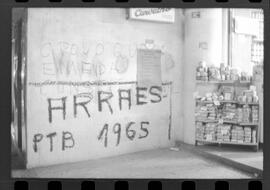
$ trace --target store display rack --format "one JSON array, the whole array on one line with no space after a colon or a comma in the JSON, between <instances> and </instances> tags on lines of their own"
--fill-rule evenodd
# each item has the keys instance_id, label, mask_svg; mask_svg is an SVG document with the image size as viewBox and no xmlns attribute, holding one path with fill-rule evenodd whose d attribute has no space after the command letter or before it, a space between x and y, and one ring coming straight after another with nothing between
<instances>
[{"instance_id":1,"label":"store display rack","mask_svg":"<svg viewBox=\"0 0 270 190\"><path fill-rule=\"evenodd\" d=\"M237 145L252 146L254 147L255 151L258 151L259 146L258 139L258 129L259 123L252 123L240 122L225 120L217 119L211 120L213 119L203 119L205 120L199 119L194 120L197 122L208 123L225 123L237 125L242 126L248 126L254 128L255 126L257 133L256 137L257 141L256 143L239 142L223 141L211 140L196 139L195 144L197 147L198 143L207 144L217 144L220 146L223 144ZM259 103L244 103L231 100L233 101L218 101L221 103L234 103L242 105L245 104L251 105L255 105L259 106ZM197 100L196 103L206 103L204 104L215 103L212 101L201 101Z\"/></svg>"},{"instance_id":2,"label":"store display rack","mask_svg":"<svg viewBox=\"0 0 270 190\"><path fill-rule=\"evenodd\" d=\"M253 147L255 151L258 151L259 147L258 138L258 133L259 123L253 123L247 122L249 123L243 122L239 122L227 120L215 119L195 119L196 122L207 123L220 123L220 124L224 123L242 126L247 126L252 128L256 130L256 142L237 142L227 141L213 140L197 139L196 137L195 144L197 147L198 143L203 144L217 144L220 146L224 144L234 145L247 146ZM234 100L211 101L206 101L196 100L196 104L213 104L217 106L228 103L241 105L258 106L259 106L259 103L255 102L249 102L251 103L245 102L241 102ZM249 85L252 83L249 81L203 81L197 80L196 83L200 85L201 84L205 85L210 84L220 85L225 84L229 84L238 86L239 84L242 85Z\"/></svg>"},{"instance_id":3,"label":"store display rack","mask_svg":"<svg viewBox=\"0 0 270 190\"><path fill-rule=\"evenodd\" d=\"M214 140L212 141L208 140L196 139L195 144L197 147L198 143L207 144L208 143L214 144L218 144L219 146L223 144L240 145L249 146L253 146L255 149L255 151L258 151L259 146L258 142L254 143L238 142L224 141L220 141ZM209 123L225 123L237 125L244 126L248 126L254 128L255 126L257 133L257 142L258 140L258 129L259 123L249 123L232 121L215 119L216 120L204 119L206 120L196 119L196 122ZM197 103L214 103L211 101L197 101ZM221 103L227 103L232 102L232 101L221 101ZM237 103L239 102L233 101L235 103ZM257 102L255 105L259 105Z\"/></svg>"}]
</instances>

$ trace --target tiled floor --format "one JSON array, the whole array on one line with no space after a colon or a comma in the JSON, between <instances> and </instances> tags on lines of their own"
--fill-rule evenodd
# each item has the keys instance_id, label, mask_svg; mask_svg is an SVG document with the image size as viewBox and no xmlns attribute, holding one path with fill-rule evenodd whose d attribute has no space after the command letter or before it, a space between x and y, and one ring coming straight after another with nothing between
<instances>
[{"instance_id":1,"label":"tiled floor","mask_svg":"<svg viewBox=\"0 0 270 190\"><path fill-rule=\"evenodd\" d=\"M51 178L125 178L251 178L248 174L205 158L192 153L181 148L177 151L168 149L160 149L134 153L114 157L75 163L69 164L64 164L46 167L30 169L28 170L16 169L12 171L12 177Z\"/></svg>"},{"instance_id":2,"label":"tiled floor","mask_svg":"<svg viewBox=\"0 0 270 190\"><path fill-rule=\"evenodd\" d=\"M219 147L215 145L205 145L201 146L197 146L197 148L201 148L200 149L205 151L222 157L227 158L240 163L245 164L258 169L263 170L263 152L264 151L260 150L257 152L252 149L253 148L248 147L238 146L224 145L221 147Z\"/></svg>"}]
</instances>

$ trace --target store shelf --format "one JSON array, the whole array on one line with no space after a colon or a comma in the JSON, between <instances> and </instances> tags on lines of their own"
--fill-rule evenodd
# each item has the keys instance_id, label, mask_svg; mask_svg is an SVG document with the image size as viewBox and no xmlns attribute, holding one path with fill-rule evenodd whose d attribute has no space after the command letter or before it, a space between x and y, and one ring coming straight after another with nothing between
<instances>
[{"instance_id":1,"label":"store shelf","mask_svg":"<svg viewBox=\"0 0 270 190\"><path fill-rule=\"evenodd\" d=\"M231 80L217 81L210 81L196 80L196 83L199 84L206 84L204 85L210 84L208 85L213 84L234 84L247 85L251 84L251 81L247 81L235 80L236 81Z\"/></svg>"},{"instance_id":2,"label":"store shelf","mask_svg":"<svg viewBox=\"0 0 270 190\"><path fill-rule=\"evenodd\" d=\"M239 83L242 84L250 84L252 82L250 81L241 81L240 79Z\"/></svg>"},{"instance_id":3,"label":"store shelf","mask_svg":"<svg viewBox=\"0 0 270 190\"><path fill-rule=\"evenodd\" d=\"M218 102L223 103L233 103L241 105L259 105L259 103L248 103L240 102L233 100L223 100ZM215 102L211 101L204 101L196 100L197 103L202 103L209 104L213 103L212 104Z\"/></svg>"},{"instance_id":4,"label":"store shelf","mask_svg":"<svg viewBox=\"0 0 270 190\"><path fill-rule=\"evenodd\" d=\"M212 104L215 102L211 101L204 101L196 100L197 103Z\"/></svg>"},{"instance_id":5,"label":"store shelf","mask_svg":"<svg viewBox=\"0 0 270 190\"><path fill-rule=\"evenodd\" d=\"M212 120L208 119L204 120L196 119L196 122L209 123L215 123L219 121L220 120Z\"/></svg>"},{"instance_id":6,"label":"store shelf","mask_svg":"<svg viewBox=\"0 0 270 190\"><path fill-rule=\"evenodd\" d=\"M228 80L222 81L208 81L196 80L196 83L199 84L233 84L237 81Z\"/></svg>"},{"instance_id":7,"label":"store shelf","mask_svg":"<svg viewBox=\"0 0 270 190\"><path fill-rule=\"evenodd\" d=\"M233 142L219 141L215 141L201 140L196 140L197 142L206 143L221 144L226 144L239 145L252 146L256 146L259 144L255 143L243 143Z\"/></svg>"},{"instance_id":8,"label":"store shelf","mask_svg":"<svg viewBox=\"0 0 270 190\"><path fill-rule=\"evenodd\" d=\"M254 123L240 122L240 123L235 121L223 120L222 123L232 124L244 126L257 126L260 124L258 123ZM218 119L212 120L208 119L202 120L204 119L196 119L196 122L209 123L215 123L220 121Z\"/></svg>"},{"instance_id":9,"label":"store shelf","mask_svg":"<svg viewBox=\"0 0 270 190\"><path fill-rule=\"evenodd\" d=\"M243 105L257 105L258 107L259 103L250 103L238 102L238 104Z\"/></svg>"},{"instance_id":10,"label":"store shelf","mask_svg":"<svg viewBox=\"0 0 270 190\"><path fill-rule=\"evenodd\" d=\"M241 122L243 123L239 123L239 125L244 126L258 126L260 124L258 123L247 123Z\"/></svg>"},{"instance_id":11,"label":"store shelf","mask_svg":"<svg viewBox=\"0 0 270 190\"><path fill-rule=\"evenodd\" d=\"M220 101L220 103L239 103L237 101L233 100L224 100Z\"/></svg>"},{"instance_id":12,"label":"store shelf","mask_svg":"<svg viewBox=\"0 0 270 190\"><path fill-rule=\"evenodd\" d=\"M223 123L234 124L239 124L239 123L235 121L223 120Z\"/></svg>"}]
</instances>

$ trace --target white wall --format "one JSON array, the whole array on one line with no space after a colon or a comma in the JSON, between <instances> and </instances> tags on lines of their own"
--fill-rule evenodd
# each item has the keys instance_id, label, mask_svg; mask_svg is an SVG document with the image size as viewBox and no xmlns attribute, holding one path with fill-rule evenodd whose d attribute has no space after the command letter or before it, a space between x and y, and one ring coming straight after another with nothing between
<instances>
[{"instance_id":1,"label":"white wall","mask_svg":"<svg viewBox=\"0 0 270 190\"><path fill-rule=\"evenodd\" d=\"M206 61L207 65L212 65L219 66L224 59L221 57L225 55L221 53L223 49L222 23L223 17L222 13L222 9L185 9L185 21L184 64L184 84L183 88L184 110L184 138L183 137L184 142L191 144L195 144L195 116L194 118L195 108L194 93L196 90L196 68L200 61ZM203 48L199 47L201 43L205 44Z\"/></svg>"},{"instance_id":2,"label":"white wall","mask_svg":"<svg viewBox=\"0 0 270 190\"><path fill-rule=\"evenodd\" d=\"M27 167L31 167L96 158L161 147L167 147L173 145L175 140L181 140L183 136L182 113L182 100L183 64L182 60L183 34L183 16L181 10L176 10L176 21L172 24L126 20L126 9L60 9L30 8L28 12L28 30L27 82ZM157 98L147 92L146 105L136 105L136 93L134 84L107 86L93 86L86 88L57 87L53 85L38 87L33 84L48 81L73 81L77 82L86 81L92 82L97 81L121 82L136 81L137 72L137 60L136 49L140 48L146 39L154 40L156 49L162 49L162 82L173 81L171 94L168 85L163 86L162 97L162 101L158 103L150 103L150 99ZM74 119L73 95L83 92L92 92L93 98L87 106L90 114L90 119L82 107L78 107L78 114ZM53 110L52 115L52 122L49 122L48 98L61 98L66 96L66 118L63 120L62 110ZM110 113L108 106L104 103L102 113L98 109L97 93L102 90L114 93L114 97L110 99L114 114ZM131 89L131 109L129 110L125 101L123 103L123 110L119 111L118 88L125 89ZM128 69L122 73L117 73L113 66L119 53L129 61ZM81 74L82 62L90 62L89 66L102 64L101 73L97 74L92 70L89 74ZM63 130L72 133L75 145L62 151L63 139ZM69 74L56 73L54 63L64 64L69 63L71 67L63 66L71 69ZM133 140L128 139L125 133L127 123L134 120L135 124L130 128L135 130L136 134ZM105 123L109 123L107 148L104 145L104 136L98 141L98 137ZM117 146L117 135L113 131L113 126L116 122L121 124L121 137ZM147 121L150 125L145 125L148 129L149 135L144 138L138 137L147 133L139 127L142 121ZM35 152L33 139L37 133L44 136L37 144ZM168 129L170 121L170 114L172 118L171 129L171 139L168 139ZM54 101L54 106L62 106L61 101ZM69 145L73 144L71 138L64 141ZM45 136L49 134L56 136L50 137Z\"/></svg>"}]
</instances>

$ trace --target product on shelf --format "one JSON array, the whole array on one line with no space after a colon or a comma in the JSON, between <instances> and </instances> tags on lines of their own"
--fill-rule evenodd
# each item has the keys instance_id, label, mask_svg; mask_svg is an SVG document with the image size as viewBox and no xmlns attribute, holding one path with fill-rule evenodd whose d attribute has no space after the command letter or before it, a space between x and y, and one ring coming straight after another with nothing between
<instances>
[{"instance_id":1,"label":"product on shelf","mask_svg":"<svg viewBox=\"0 0 270 190\"><path fill-rule=\"evenodd\" d=\"M220 70L219 68L214 66L210 66L209 68L208 66L208 77L209 81L219 81L221 79L220 74Z\"/></svg>"},{"instance_id":2,"label":"product on shelf","mask_svg":"<svg viewBox=\"0 0 270 190\"><path fill-rule=\"evenodd\" d=\"M207 123L205 126L204 137L205 135L205 140L210 141L215 141L216 139L216 123Z\"/></svg>"},{"instance_id":3,"label":"product on shelf","mask_svg":"<svg viewBox=\"0 0 270 190\"><path fill-rule=\"evenodd\" d=\"M238 107L240 108L237 108L236 114L237 122L239 123L243 121L243 112L242 108Z\"/></svg>"},{"instance_id":4,"label":"product on shelf","mask_svg":"<svg viewBox=\"0 0 270 190\"><path fill-rule=\"evenodd\" d=\"M252 106L251 109L251 113L252 123L258 123L259 121L259 110L258 106Z\"/></svg>"},{"instance_id":5,"label":"product on shelf","mask_svg":"<svg viewBox=\"0 0 270 190\"><path fill-rule=\"evenodd\" d=\"M241 81L245 81L249 82L251 80L251 76L250 76L245 72L241 72L241 76L240 79Z\"/></svg>"},{"instance_id":6,"label":"product on shelf","mask_svg":"<svg viewBox=\"0 0 270 190\"><path fill-rule=\"evenodd\" d=\"M226 80L226 72L225 65L226 64L222 63L220 65L220 78L222 81Z\"/></svg>"},{"instance_id":7,"label":"product on shelf","mask_svg":"<svg viewBox=\"0 0 270 190\"><path fill-rule=\"evenodd\" d=\"M250 121L251 110L249 106L247 105L243 105L242 114L243 112L242 121L242 122L247 123L251 122Z\"/></svg>"},{"instance_id":8,"label":"product on shelf","mask_svg":"<svg viewBox=\"0 0 270 190\"><path fill-rule=\"evenodd\" d=\"M251 131L251 127L246 127L248 126L244 127L244 142L246 143L250 143L252 138L251 134L252 136Z\"/></svg>"},{"instance_id":9,"label":"product on shelf","mask_svg":"<svg viewBox=\"0 0 270 190\"><path fill-rule=\"evenodd\" d=\"M204 61L200 61L202 62L199 62L199 64L196 70L197 71L196 74L196 80L208 81L208 74L206 64Z\"/></svg>"},{"instance_id":10,"label":"product on shelf","mask_svg":"<svg viewBox=\"0 0 270 190\"><path fill-rule=\"evenodd\" d=\"M212 103L209 104L197 106L195 112L195 116L196 120L215 120L217 118L217 114L215 105Z\"/></svg>"},{"instance_id":11,"label":"product on shelf","mask_svg":"<svg viewBox=\"0 0 270 190\"><path fill-rule=\"evenodd\" d=\"M232 69L228 66L226 66L225 69L225 80L230 80L230 69Z\"/></svg>"},{"instance_id":12,"label":"product on shelf","mask_svg":"<svg viewBox=\"0 0 270 190\"><path fill-rule=\"evenodd\" d=\"M216 118L216 110L214 105L212 104L207 104L207 108L208 112L207 119L211 120L215 120Z\"/></svg>"},{"instance_id":13,"label":"product on shelf","mask_svg":"<svg viewBox=\"0 0 270 190\"><path fill-rule=\"evenodd\" d=\"M235 125L233 127L232 125L231 136L231 142L243 143L244 141L244 131L243 127Z\"/></svg>"},{"instance_id":14,"label":"product on shelf","mask_svg":"<svg viewBox=\"0 0 270 190\"><path fill-rule=\"evenodd\" d=\"M245 90L241 93L243 94L238 95L237 99L239 103L258 103L259 101L259 99L257 95L256 88L256 87L251 85L249 90Z\"/></svg>"},{"instance_id":15,"label":"product on shelf","mask_svg":"<svg viewBox=\"0 0 270 190\"><path fill-rule=\"evenodd\" d=\"M216 137L217 141L221 141L230 142L230 138L231 134L230 129L231 131L231 125L225 124L220 124L217 126L217 130Z\"/></svg>"},{"instance_id":16,"label":"product on shelf","mask_svg":"<svg viewBox=\"0 0 270 190\"><path fill-rule=\"evenodd\" d=\"M225 121L237 122L237 113L236 104L229 103L225 103L222 110L222 119Z\"/></svg>"},{"instance_id":17,"label":"product on shelf","mask_svg":"<svg viewBox=\"0 0 270 190\"><path fill-rule=\"evenodd\" d=\"M238 71L237 69L231 69L230 72L230 80L234 81L239 80L239 76Z\"/></svg>"},{"instance_id":18,"label":"product on shelf","mask_svg":"<svg viewBox=\"0 0 270 190\"><path fill-rule=\"evenodd\" d=\"M252 131L252 143L256 143L257 142L256 135L256 130L254 128Z\"/></svg>"},{"instance_id":19,"label":"product on shelf","mask_svg":"<svg viewBox=\"0 0 270 190\"><path fill-rule=\"evenodd\" d=\"M238 73L240 73L237 69L227 66L226 67L224 63L221 63L219 67L214 66L212 65L207 68L206 63L205 61L200 61L196 69L196 78L197 80L208 81L232 81L240 80L241 81L250 81L252 77L245 72L241 72L241 74Z\"/></svg>"},{"instance_id":20,"label":"product on shelf","mask_svg":"<svg viewBox=\"0 0 270 190\"><path fill-rule=\"evenodd\" d=\"M202 122L196 122L196 139L199 140L204 140L204 131L205 127Z\"/></svg>"},{"instance_id":21,"label":"product on shelf","mask_svg":"<svg viewBox=\"0 0 270 190\"><path fill-rule=\"evenodd\" d=\"M205 106L198 106L197 108L196 106L195 114L195 118L198 120L206 120L208 115L208 108Z\"/></svg>"},{"instance_id":22,"label":"product on shelf","mask_svg":"<svg viewBox=\"0 0 270 190\"><path fill-rule=\"evenodd\" d=\"M224 96L224 100L229 101L233 100L234 98L234 88L231 86L222 85L219 89L219 93L223 95Z\"/></svg>"}]
</instances>

